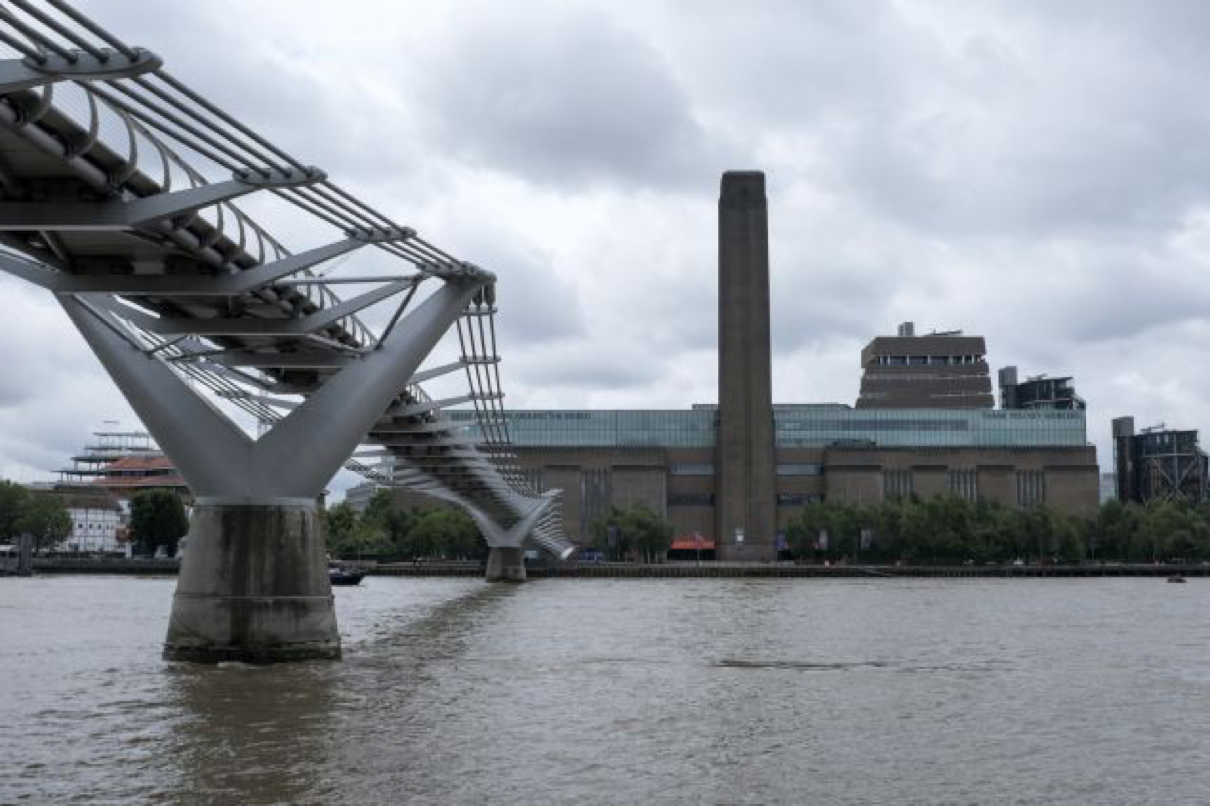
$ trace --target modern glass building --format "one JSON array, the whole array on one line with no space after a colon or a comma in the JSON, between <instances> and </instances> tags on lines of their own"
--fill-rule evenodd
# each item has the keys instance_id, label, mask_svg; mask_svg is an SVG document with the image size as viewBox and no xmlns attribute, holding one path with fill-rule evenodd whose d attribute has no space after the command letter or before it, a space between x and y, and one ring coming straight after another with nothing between
<instances>
[{"instance_id":1,"label":"modern glass building","mask_svg":"<svg viewBox=\"0 0 1210 806\"><path fill-rule=\"evenodd\" d=\"M998 448L1086 446L1087 442L1084 411L959 410L955 409L853 409L839 405L783 405L773 406L776 448L788 448L859 444L899 448L936 447L975 447ZM514 445L527 448L573 447L596 448L715 448L717 412L713 406L700 406L682 410L521 410L507 412L508 429ZM454 410L449 415L474 429L475 420L473 410Z\"/></svg>"}]
</instances>

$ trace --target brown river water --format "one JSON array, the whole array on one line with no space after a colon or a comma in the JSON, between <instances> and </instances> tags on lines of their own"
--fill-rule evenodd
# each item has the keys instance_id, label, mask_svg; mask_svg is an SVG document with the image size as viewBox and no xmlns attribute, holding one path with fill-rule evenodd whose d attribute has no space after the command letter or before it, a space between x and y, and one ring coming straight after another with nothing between
<instances>
[{"instance_id":1,"label":"brown river water","mask_svg":"<svg viewBox=\"0 0 1210 806\"><path fill-rule=\"evenodd\" d=\"M1016 580L829 580L807 579L540 580L521 586L487 585L476 580L368 578L361 587L335 590L346 659L262 668L164 663L158 656L175 580L164 578L64 576L0 581L0 803L462 804L499 803L1210 804L1210 578L1172 586L1162 579Z\"/></svg>"}]
</instances>

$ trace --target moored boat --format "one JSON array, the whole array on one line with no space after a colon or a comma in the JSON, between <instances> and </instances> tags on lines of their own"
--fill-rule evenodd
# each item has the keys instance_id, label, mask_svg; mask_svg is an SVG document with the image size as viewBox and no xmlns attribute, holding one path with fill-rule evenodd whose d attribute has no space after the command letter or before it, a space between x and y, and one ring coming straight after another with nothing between
<instances>
[{"instance_id":1,"label":"moored boat","mask_svg":"<svg viewBox=\"0 0 1210 806\"><path fill-rule=\"evenodd\" d=\"M364 571L354 570L346 568L342 566L333 566L329 568L329 576L330 584L336 586L350 586L359 585L362 580L366 575Z\"/></svg>"}]
</instances>

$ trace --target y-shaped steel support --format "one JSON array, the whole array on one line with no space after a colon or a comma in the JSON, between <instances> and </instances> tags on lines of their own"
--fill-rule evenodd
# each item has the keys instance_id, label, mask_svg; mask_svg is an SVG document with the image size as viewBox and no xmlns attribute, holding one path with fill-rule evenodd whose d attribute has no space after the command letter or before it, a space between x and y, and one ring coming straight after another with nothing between
<instances>
[{"instance_id":1,"label":"y-shaped steel support","mask_svg":"<svg viewBox=\"0 0 1210 806\"><path fill-rule=\"evenodd\" d=\"M538 499L532 509L508 529L504 529L483 514L475 506L466 508L475 521L489 546L489 553L485 577L486 581L525 582L526 576L523 554L523 544L557 496L558 492L551 492Z\"/></svg>"},{"instance_id":2,"label":"y-shaped steel support","mask_svg":"<svg viewBox=\"0 0 1210 806\"><path fill-rule=\"evenodd\" d=\"M255 441L186 385L167 365L131 344L100 319L96 307L71 294L60 296L60 303L154 437L173 460L197 497L165 645L165 658L202 661L239 660L258 662L340 656L340 645L315 502L323 488L478 290L478 282L451 280L400 322L378 348L350 362L261 438Z\"/></svg>"}]
</instances>

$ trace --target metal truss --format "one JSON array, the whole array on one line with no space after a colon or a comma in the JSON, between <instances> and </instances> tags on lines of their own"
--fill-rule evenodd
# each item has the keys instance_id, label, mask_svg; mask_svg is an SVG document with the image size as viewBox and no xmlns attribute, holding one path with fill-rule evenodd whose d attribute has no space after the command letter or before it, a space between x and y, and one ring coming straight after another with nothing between
<instances>
[{"instance_id":1,"label":"metal truss","mask_svg":"<svg viewBox=\"0 0 1210 806\"><path fill-rule=\"evenodd\" d=\"M495 276L438 248L334 183L324 172L293 157L168 73L159 55L126 44L63 0L11 0L0 8L0 269L53 292L128 399L201 497L247 500L314 496L342 463L379 484L419 491L468 510L492 546L515 547L528 537L561 557L572 551L563 534L557 493L540 493L527 481L509 447L495 336ZM333 233L328 243L293 252L234 202L254 194L272 194ZM316 273L369 246L403 264L395 275L343 276ZM425 370L419 365L452 323L459 331L460 360ZM433 401L419 384L455 371L466 372L468 393ZM212 403L223 400L255 417L267 430L256 439L247 436ZM478 433L453 425L442 409L470 403L477 413ZM389 302L395 308L386 326L374 330L361 317L369 307ZM355 283L374 288L346 299L334 287ZM418 290L437 286L422 300Z\"/></svg>"}]
</instances>

